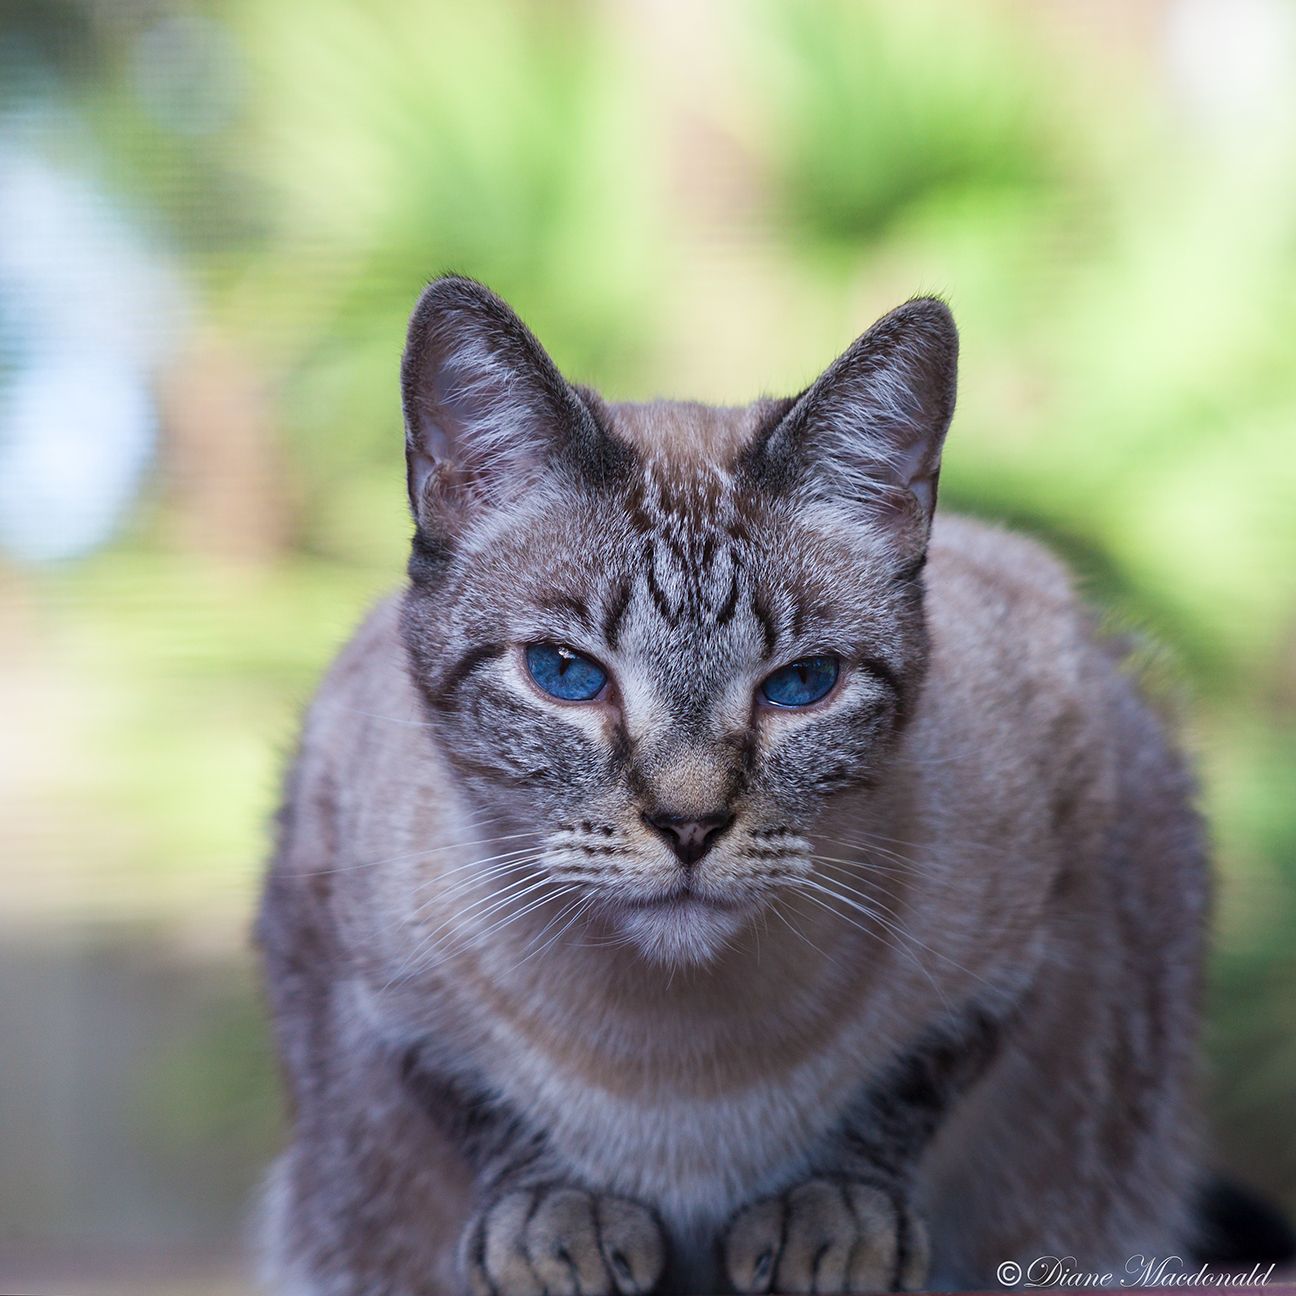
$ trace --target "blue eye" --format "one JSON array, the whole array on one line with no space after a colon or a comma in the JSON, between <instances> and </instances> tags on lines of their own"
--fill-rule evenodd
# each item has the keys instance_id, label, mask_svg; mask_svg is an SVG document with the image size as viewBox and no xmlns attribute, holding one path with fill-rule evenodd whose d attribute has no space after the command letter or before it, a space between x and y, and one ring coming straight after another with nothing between
<instances>
[{"instance_id":1,"label":"blue eye","mask_svg":"<svg viewBox=\"0 0 1296 1296\"><path fill-rule=\"evenodd\" d=\"M830 692L837 680L839 672L838 658L830 656L813 656L797 660L770 675L762 684L760 690L765 699L776 706L794 708L807 706L821 699Z\"/></svg>"},{"instance_id":2,"label":"blue eye","mask_svg":"<svg viewBox=\"0 0 1296 1296\"><path fill-rule=\"evenodd\" d=\"M547 642L527 645L525 652L527 666L532 679L543 691L556 698L566 701L585 701L593 699L600 693L607 681L606 672L592 660L562 645Z\"/></svg>"}]
</instances>

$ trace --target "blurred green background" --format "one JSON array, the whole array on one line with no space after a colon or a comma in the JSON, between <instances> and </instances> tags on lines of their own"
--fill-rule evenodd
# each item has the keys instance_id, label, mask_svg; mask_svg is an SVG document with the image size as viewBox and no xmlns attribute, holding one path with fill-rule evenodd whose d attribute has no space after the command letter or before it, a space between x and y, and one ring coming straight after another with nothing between
<instances>
[{"instance_id":1,"label":"blurred green background","mask_svg":"<svg viewBox=\"0 0 1296 1296\"><path fill-rule=\"evenodd\" d=\"M248 1197L278 1138L278 1105L247 935L280 767L313 680L370 601L399 581L407 536L396 368L407 313L425 279L449 267L483 278L515 303L569 374L623 398L670 394L725 401L796 389L875 317L917 291L947 295L964 331L962 399L947 451L942 504L1014 522L1056 545L1114 624L1146 636L1148 673L1184 715L1217 845L1220 884L1209 1037L1216 1161L1296 1206L1296 396L1296 12L1290 0L907 0L903 3L430 0L0 0L0 1289L65 1292L242 1292Z\"/></svg>"}]
</instances>

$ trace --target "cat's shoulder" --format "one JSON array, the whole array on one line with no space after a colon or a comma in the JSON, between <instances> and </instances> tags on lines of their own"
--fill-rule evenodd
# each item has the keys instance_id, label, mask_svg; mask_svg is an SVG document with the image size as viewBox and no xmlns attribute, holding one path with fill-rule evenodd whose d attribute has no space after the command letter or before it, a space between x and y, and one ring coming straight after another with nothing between
<instances>
[{"instance_id":1,"label":"cat's shoulder","mask_svg":"<svg viewBox=\"0 0 1296 1296\"><path fill-rule=\"evenodd\" d=\"M364 739L365 732L377 725L386 730L423 724L420 704L411 685L400 628L402 594L394 591L373 605L332 660L307 709L303 740L304 751L335 754Z\"/></svg>"},{"instance_id":2,"label":"cat's shoulder","mask_svg":"<svg viewBox=\"0 0 1296 1296\"><path fill-rule=\"evenodd\" d=\"M316 694L316 699L345 698L359 702L378 689L389 688L392 680L406 678L405 653L400 630L402 593L395 591L379 599L367 612L332 660Z\"/></svg>"},{"instance_id":3,"label":"cat's shoulder","mask_svg":"<svg viewBox=\"0 0 1296 1296\"><path fill-rule=\"evenodd\" d=\"M993 523L958 515L938 515L933 526L928 555L928 582L943 593L982 598L989 593L1016 603L1032 599L1043 608L1071 606L1076 598L1071 574L1061 560L1039 541Z\"/></svg>"},{"instance_id":4,"label":"cat's shoulder","mask_svg":"<svg viewBox=\"0 0 1296 1296\"><path fill-rule=\"evenodd\" d=\"M990 523L947 515L934 524L926 574L928 619L936 659L957 664L958 673L978 679L980 688L997 679L1007 690L1050 681L1053 688L1072 693L1090 668L1095 637L1094 618L1076 592L1074 580L1066 565L1041 542Z\"/></svg>"}]
</instances>

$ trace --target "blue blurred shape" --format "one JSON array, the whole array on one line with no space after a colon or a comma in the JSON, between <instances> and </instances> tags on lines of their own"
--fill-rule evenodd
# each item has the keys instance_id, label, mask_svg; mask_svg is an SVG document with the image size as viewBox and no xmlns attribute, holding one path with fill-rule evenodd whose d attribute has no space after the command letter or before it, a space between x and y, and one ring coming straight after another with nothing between
<instances>
[{"instance_id":1,"label":"blue blurred shape","mask_svg":"<svg viewBox=\"0 0 1296 1296\"><path fill-rule=\"evenodd\" d=\"M55 561L81 556L109 540L128 512L150 463L159 428L153 395L158 376L181 339L187 313L183 290L164 250L149 246L89 176L47 162L39 150L40 122L24 122L36 145L0 149L0 550L25 561Z\"/></svg>"}]
</instances>

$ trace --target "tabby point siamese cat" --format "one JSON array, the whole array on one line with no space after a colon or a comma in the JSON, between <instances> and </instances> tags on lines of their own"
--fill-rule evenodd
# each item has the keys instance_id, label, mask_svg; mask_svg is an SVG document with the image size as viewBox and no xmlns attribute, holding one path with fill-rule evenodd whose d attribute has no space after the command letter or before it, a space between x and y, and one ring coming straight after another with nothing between
<instances>
[{"instance_id":1,"label":"tabby point siamese cat","mask_svg":"<svg viewBox=\"0 0 1296 1296\"><path fill-rule=\"evenodd\" d=\"M612 1293L849 1292L994 1285L1001 1262L1069 1255L1080 1269L1121 1272L1130 1256L1189 1255L1201 1180L1195 1068L1208 881L1202 830L1184 763L1054 558L1030 540L935 511L941 450L955 403L957 330L940 300L913 299L870 328L798 396L726 409L671 401L618 405L566 380L510 307L475 281L446 276L427 288L413 315L401 370L413 539L406 588L374 611L332 667L310 710L288 786L258 929L291 1111L291 1141L270 1175L262 1211L270 1289L288 1296L605 1296Z\"/></svg>"}]
</instances>

